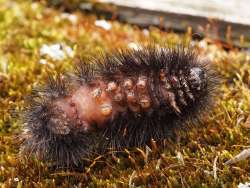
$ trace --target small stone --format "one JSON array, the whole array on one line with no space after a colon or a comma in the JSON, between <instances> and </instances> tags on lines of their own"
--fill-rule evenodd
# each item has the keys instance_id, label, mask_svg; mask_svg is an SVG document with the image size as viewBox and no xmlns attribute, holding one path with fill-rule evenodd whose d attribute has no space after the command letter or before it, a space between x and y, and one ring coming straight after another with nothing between
<instances>
[{"instance_id":1,"label":"small stone","mask_svg":"<svg viewBox=\"0 0 250 188\"><path fill-rule=\"evenodd\" d=\"M78 17L76 15L67 13L63 13L61 16L62 19L67 19L68 20L73 24L77 24L78 20Z\"/></svg>"},{"instance_id":2,"label":"small stone","mask_svg":"<svg viewBox=\"0 0 250 188\"><path fill-rule=\"evenodd\" d=\"M46 59L41 59L40 58L39 63L44 65L48 63Z\"/></svg>"},{"instance_id":3,"label":"small stone","mask_svg":"<svg viewBox=\"0 0 250 188\"><path fill-rule=\"evenodd\" d=\"M132 42L128 44L128 47L131 49L136 50L140 50L141 48L141 46L139 44Z\"/></svg>"},{"instance_id":4,"label":"small stone","mask_svg":"<svg viewBox=\"0 0 250 188\"><path fill-rule=\"evenodd\" d=\"M110 30L112 26L110 23L105 20L96 20L95 23L95 25L102 28L106 30Z\"/></svg>"},{"instance_id":5,"label":"small stone","mask_svg":"<svg viewBox=\"0 0 250 188\"><path fill-rule=\"evenodd\" d=\"M56 61L60 61L66 59L68 57L72 58L74 56L74 52L72 48L71 47L64 44L57 43L55 44L48 45L46 44L42 45L42 47L40 49L40 55L43 56L47 56L51 58L52 60ZM45 63L45 61L41 61L40 63Z\"/></svg>"},{"instance_id":6,"label":"small stone","mask_svg":"<svg viewBox=\"0 0 250 188\"><path fill-rule=\"evenodd\" d=\"M250 182L245 182L247 183L240 183L237 188L249 188L250 186Z\"/></svg>"}]
</instances>

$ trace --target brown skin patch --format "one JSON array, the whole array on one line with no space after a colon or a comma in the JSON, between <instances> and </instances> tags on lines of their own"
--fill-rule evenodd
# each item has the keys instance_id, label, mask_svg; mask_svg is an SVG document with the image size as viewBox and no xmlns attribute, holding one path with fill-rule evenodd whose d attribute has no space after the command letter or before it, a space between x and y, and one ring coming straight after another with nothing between
<instances>
[{"instance_id":1,"label":"brown skin patch","mask_svg":"<svg viewBox=\"0 0 250 188\"><path fill-rule=\"evenodd\" d=\"M67 117L71 119L76 121L77 120L83 122L82 125L86 130L90 130L92 124L96 124L97 126L101 128L107 120L108 121L113 115L114 117L117 113L117 109L116 111L112 105L112 103L111 98L110 98L105 90L103 83L99 83L99 87L91 87L87 85L80 86L72 95L66 98L60 99L55 102L55 105L59 107L62 111L66 113ZM96 95L96 90L98 88L102 91ZM105 106L109 106L109 109L105 109L108 108Z\"/></svg>"},{"instance_id":2,"label":"brown skin patch","mask_svg":"<svg viewBox=\"0 0 250 188\"><path fill-rule=\"evenodd\" d=\"M69 120L68 126L72 126L81 127L87 131L93 130L95 125L99 128L104 128L106 122L115 118L118 114L127 110L130 110L134 112L138 112L147 111L151 108L152 104L148 91L148 82L146 76L140 75L134 85L132 79L126 79L119 85L114 82L106 82L99 80L97 80L93 83L89 85L85 84L78 87L70 96L56 100L54 104L62 111L62 115L67 116L63 119ZM162 86L161 92L164 98L175 113L179 114L181 112L179 107L177 104L176 99L174 94L166 88ZM184 94L179 92L179 98L182 99L182 104L186 105L185 101ZM176 86L178 81L175 77L171 77L173 83L174 82ZM168 80L164 79L163 86L166 86ZM161 72L160 77L165 77Z\"/></svg>"}]
</instances>

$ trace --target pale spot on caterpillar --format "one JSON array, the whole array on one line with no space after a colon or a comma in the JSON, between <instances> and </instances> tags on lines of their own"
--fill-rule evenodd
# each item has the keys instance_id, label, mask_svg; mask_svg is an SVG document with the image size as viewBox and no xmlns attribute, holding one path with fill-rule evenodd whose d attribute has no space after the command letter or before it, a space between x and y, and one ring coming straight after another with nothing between
<instances>
[{"instance_id":1,"label":"pale spot on caterpillar","mask_svg":"<svg viewBox=\"0 0 250 188\"><path fill-rule=\"evenodd\" d=\"M102 94L102 90L99 88L97 88L93 90L92 93L93 98L94 98L98 99L101 95Z\"/></svg>"},{"instance_id":2,"label":"pale spot on caterpillar","mask_svg":"<svg viewBox=\"0 0 250 188\"><path fill-rule=\"evenodd\" d=\"M112 108L111 104L105 104L101 105L100 109L101 107L101 111L102 115L106 116L110 116L112 113Z\"/></svg>"},{"instance_id":3,"label":"pale spot on caterpillar","mask_svg":"<svg viewBox=\"0 0 250 188\"><path fill-rule=\"evenodd\" d=\"M107 86L107 87L106 91L111 92L115 91L117 88L117 84L114 82L109 82Z\"/></svg>"},{"instance_id":4,"label":"pale spot on caterpillar","mask_svg":"<svg viewBox=\"0 0 250 188\"><path fill-rule=\"evenodd\" d=\"M128 90L133 88L133 83L131 79L126 79L124 82L123 86L125 89L129 89Z\"/></svg>"}]
</instances>

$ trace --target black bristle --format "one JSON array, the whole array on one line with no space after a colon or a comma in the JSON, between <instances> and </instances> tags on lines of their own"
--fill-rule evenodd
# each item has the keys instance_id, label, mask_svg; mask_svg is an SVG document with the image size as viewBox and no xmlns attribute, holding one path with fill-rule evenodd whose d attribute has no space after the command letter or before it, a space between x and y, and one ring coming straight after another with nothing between
<instances>
[{"instance_id":1,"label":"black bristle","mask_svg":"<svg viewBox=\"0 0 250 188\"><path fill-rule=\"evenodd\" d=\"M181 70L187 70L195 66L201 67L207 73L207 86L198 97L195 101L189 104L180 115L167 113L168 106L164 101L160 101L161 105L154 108L152 112L143 114L137 114L130 112L118 117L112 122L108 122L108 126L104 131L104 135L108 138L109 146L116 149L126 147L142 146L149 142L152 137L155 140L163 139L174 133L174 129L187 129L187 121L200 121L200 117L203 113L201 112L207 112L211 104L211 99L218 83L218 77L215 73L209 66L207 62L200 61L196 55L192 50L180 48L169 49L163 48L159 49L155 48L144 48L134 51L123 51L117 54L109 55L102 64L99 75L100 73L104 78L109 76L109 80L115 80L118 76L114 73L122 73L127 76L137 76L142 73L144 73L154 81L151 91L152 98L154 98L154 94L159 96L159 85L156 78L160 69L169 69L170 74L174 74ZM108 75L110 70L114 70L112 75ZM126 135L124 137L124 131L126 131Z\"/></svg>"},{"instance_id":2,"label":"black bristle","mask_svg":"<svg viewBox=\"0 0 250 188\"><path fill-rule=\"evenodd\" d=\"M21 147L21 153L33 153L39 158L56 164L52 164L58 167L68 167L77 166L81 164L83 159L87 157L91 152L92 150L90 149L94 143L92 139L94 137L89 134L86 134L80 131L71 132L70 134L64 135L56 134L53 130L51 125L50 127L49 121L55 114L51 107L51 103L55 98L67 96L66 82L59 76L55 79L50 76L46 87L42 88L37 88L33 90L33 95L28 98L27 102L29 103L23 114L24 123L24 131L23 135L24 139L23 147Z\"/></svg>"},{"instance_id":3,"label":"black bristle","mask_svg":"<svg viewBox=\"0 0 250 188\"><path fill-rule=\"evenodd\" d=\"M75 73L70 79L66 78L50 79L48 84L43 90L35 90L25 113L25 130L27 130L27 135L22 150L31 152L44 159L54 162L59 166L79 165L84 158L97 151L105 151L110 148L120 150L126 147L140 147L148 144L151 139L158 140L162 140L172 135L178 130L187 130L189 121L193 122L200 121L202 114L208 111L212 105L211 99L215 93L218 82L218 78L208 62L199 59L192 49L180 48L172 48L146 47L138 50L125 50L110 54L95 60L93 64L82 62L75 68ZM66 98L72 96L77 89L83 85L90 85L94 87L96 80L100 80L105 83L113 81L122 88L121 91L125 96L126 90L120 85L128 78L133 81L138 79L142 74L147 80L146 96L151 100L150 107L145 110L140 109L137 113L130 109L127 101L119 105L127 109L105 122L104 128L98 128L95 124L90 126L95 128L87 132L78 127L85 126L82 121L76 122L81 118L70 120L62 112L53 106L53 102L57 99ZM137 99L139 99L141 93L137 92ZM162 81L158 78L162 74Z\"/></svg>"}]
</instances>

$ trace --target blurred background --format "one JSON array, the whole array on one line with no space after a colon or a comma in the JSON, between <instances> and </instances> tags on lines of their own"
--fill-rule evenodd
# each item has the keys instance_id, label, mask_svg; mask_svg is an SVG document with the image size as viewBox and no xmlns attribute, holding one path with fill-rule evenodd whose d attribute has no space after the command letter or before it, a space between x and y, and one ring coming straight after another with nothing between
<instances>
[{"instance_id":1,"label":"blurred background","mask_svg":"<svg viewBox=\"0 0 250 188\"><path fill-rule=\"evenodd\" d=\"M86 11L95 11L103 16L107 19L117 19L122 22L126 22L132 24L142 27L156 26L168 31L173 30L176 32L182 32L186 31L188 27L192 28L194 38L203 38L204 36L208 36L216 40L235 44L233 45L244 47L249 47L249 45L242 46L242 41L246 38L250 38L250 12L248 9L249 0L194 0L190 1L182 0L140 0L136 1L132 0L56 0L49 0L50 4L54 6L63 7L70 11L71 10L80 9Z\"/></svg>"}]
</instances>

